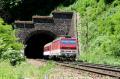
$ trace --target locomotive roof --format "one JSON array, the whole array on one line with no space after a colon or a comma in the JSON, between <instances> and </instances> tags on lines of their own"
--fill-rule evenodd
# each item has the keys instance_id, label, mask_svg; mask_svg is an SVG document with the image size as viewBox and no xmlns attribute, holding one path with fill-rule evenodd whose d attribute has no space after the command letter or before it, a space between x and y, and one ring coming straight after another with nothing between
<instances>
[{"instance_id":1,"label":"locomotive roof","mask_svg":"<svg viewBox=\"0 0 120 79\"><path fill-rule=\"evenodd\" d=\"M64 40L64 38L69 39L77 39L74 37L69 37L71 38L67 37L59 37L54 40L61 39L63 38Z\"/></svg>"},{"instance_id":2,"label":"locomotive roof","mask_svg":"<svg viewBox=\"0 0 120 79\"><path fill-rule=\"evenodd\" d=\"M48 43L45 45L43 46L45 47L50 45L51 43L52 42Z\"/></svg>"},{"instance_id":3,"label":"locomotive roof","mask_svg":"<svg viewBox=\"0 0 120 79\"><path fill-rule=\"evenodd\" d=\"M48 46L53 42L57 40L59 40L63 38L64 40L64 38L67 39L77 39L73 37L69 38L63 37L59 37L57 38L51 42L46 44L44 47Z\"/></svg>"}]
</instances>

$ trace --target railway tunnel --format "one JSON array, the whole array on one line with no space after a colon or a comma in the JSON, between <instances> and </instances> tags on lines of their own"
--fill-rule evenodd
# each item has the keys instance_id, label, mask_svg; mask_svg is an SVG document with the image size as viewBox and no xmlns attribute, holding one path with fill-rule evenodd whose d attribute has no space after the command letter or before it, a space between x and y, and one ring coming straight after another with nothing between
<instances>
[{"instance_id":1,"label":"railway tunnel","mask_svg":"<svg viewBox=\"0 0 120 79\"><path fill-rule=\"evenodd\" d=\"M31 34L26 40L25 45L26 43L26 46L24 50L24 53L27 58L34 58L32 59L43 58L44 57L43 54L44 49L43 51L43 49L45 44L46 44L54 40L57 36L53 33L49 31L41 30L43 31L39 30L41 31L36 31L32 33Z\"/></svg>"}]
</instances>

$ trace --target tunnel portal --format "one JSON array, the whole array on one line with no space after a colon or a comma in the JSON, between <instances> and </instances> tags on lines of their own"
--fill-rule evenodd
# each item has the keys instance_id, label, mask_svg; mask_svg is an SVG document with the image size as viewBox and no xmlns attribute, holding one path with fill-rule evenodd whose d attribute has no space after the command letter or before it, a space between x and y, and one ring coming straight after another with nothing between
<instances>
[{"instance_id":1,"label":"tunnel portal","mask_svg":"<svg viewBox=\"0 0 120 79\"><path fill-rule=\"evenodd\" d=\"M77 18L76 19L77 15L77 14L73 12L53 12L52 11L51 16L42 16L36 15L32 16L31 20L29 21L24 21L16 20L15 22L15 26L14 24L13 28L16 29L16 36L21 39L18 40L25 45L24 53L27 58L42 58L43 56L43 46L47 43L51 42L53 40L58 36L62 35L77 36L76 30Z\"/></svg>"},{"instance_id":2,"label":"tunnel portal","mask_svg":"<svg viewBox=\"0 0 120 79\"><path fill-rule=\"evenodd\" d=\"M39 58L43 58L43 51L44 45L54 40L57 36L53 33L49 31L37 31L33 33L27 40L25 44L26 44L26 46L24 52L25 56L28 58L32 58L36 59Z\"/></svg>"}]
</instances>

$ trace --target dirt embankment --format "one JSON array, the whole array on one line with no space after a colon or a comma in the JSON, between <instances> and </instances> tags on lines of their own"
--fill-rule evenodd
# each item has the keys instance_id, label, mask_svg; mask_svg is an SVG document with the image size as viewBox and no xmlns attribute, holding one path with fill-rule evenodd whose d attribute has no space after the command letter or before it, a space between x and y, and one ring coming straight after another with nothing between
<instances>
[{"instance_id":1,"label":"dirt embankment","mask_svg":"<svg viewBox=\"0 0 120 79\"><path fill-rule=\"evenodd\" d=\"M37 67L43 66L47 64L47 62L43 62L42 60L36 59L27 59L27 62Z\"/></svg>"}]
</instances>

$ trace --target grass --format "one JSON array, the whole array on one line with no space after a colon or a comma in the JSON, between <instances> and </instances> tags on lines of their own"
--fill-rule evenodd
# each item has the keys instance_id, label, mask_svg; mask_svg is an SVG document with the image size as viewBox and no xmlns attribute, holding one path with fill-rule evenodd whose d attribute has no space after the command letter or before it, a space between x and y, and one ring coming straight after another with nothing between
<instances>
[{"instance_id":1,"label":"grass","mask_svg":"<svg viewBox=\"0 0 120 79\"><path fill-rule=\"evenodd\" d=\"M12 66L6 61L2 62L0 62L0 79L20 79L24 78L37 79L44 79L45 75L49 72L49 70L55 66L54 63L53 64L50 60L46 65L44 65L41 67L37 67L32 65L25 62L24 62L20 65Z\"/></svg>"},{"instance_id":2,"label":"grass","mask_svg":"<svg viewBox=\"0 0 120 79\"><path fill-rule=\"evenodd\" d=\"M120 66L120 61L119 57L116 57L116 58L113 56L101 55L97 53L98 54L94 53L83 53L85 54L81 54L80 59L82 59L82 60L90 63L101 64L106 64L114 66Z\"/></svg>"}]
</instances>

